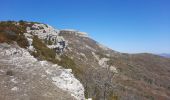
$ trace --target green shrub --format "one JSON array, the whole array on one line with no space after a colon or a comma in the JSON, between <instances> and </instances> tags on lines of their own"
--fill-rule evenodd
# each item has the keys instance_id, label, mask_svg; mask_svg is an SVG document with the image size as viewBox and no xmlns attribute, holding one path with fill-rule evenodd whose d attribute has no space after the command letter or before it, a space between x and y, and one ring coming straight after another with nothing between
<instances>
[{"instance_id":1,"label":"green shrub","mask_svg":"<svg viewBox=\"0 0 170 100\"><path fill-rule=\"evenodd\" d=\"M46 39L44 40L47 45L52 45L54 43L51 41Z\"/></svg>"},{"instance_id":2,"label":"green shrub","mask_svg":"<svg viewBox=\"0 0 170 100\"><path fill-rule=\"evenodd\" d=\"M6 75L13 76L13 71L12 70L8 70L6 73Z\"/></svg>"},{"instance_id":3,"label":"green shrub","mask_svg":"<svg viewBox=\"0 0 170 100\"><path fill-rule=\"evenodd\" d=\"M33 55L40 58L40 59L44 59L45 60L54 62L56 54L55 51L49 48L44 44L46 43L43 43L41 39L40 39L36 36L34 36L33 39L33 45L37 52L35 53L34 51Z\"/></svg>"},{"instance_id":4,"label":"green shrub","mask_svg":"<svg viewBox=\"0 0 170 100\"><path fill-rule=\"evenodd\" d=\"M109 96L108 100L119 100L119 96L113 93Z\"/></svg>"},{"instance_id":5,"label":"green shrub","mask_svg":"<svg viewBox=\"0 0 170 100\"><path fill-rule=\"evenodd\" d=\"M61 61L58 63L59 65L65 67L63 68L68 68L72 69L74 74L78 77L80 77L82 74L82 70L81 70L78 68L76 67L78 67L72 59L65 55L62 55L61 57Z\"/></svg>"},{"instance_id":6,"label":"green shrub","mask_svg":"<svg viewBox=\"0 0 170 100\"><path fill-rule=\"evenodd\" d=\"M17 35L16 41L19 46L23 48L25 48L29 46L29 44L27 40L24 35Z\"/></svg>"},{"instance_id":7,"label":"green shrub","mask_svg":"<svg viewBox=\"0 0 170 100\"><path fill-rule=\"evenodd\" d=\"M148 76L143 76L143 80L149 84L153 84L153 80L147 77Z\"/></svg>"},{"instance_id":8,"label":"green shrub","mask_svg":"<svg viewBox=\"0 0 170 100\"><path fill-rule=\"evenodd\" d=\"M6 22L0 22L0 40L1 44L2 42L13 43L11 42L16 41L20 47L26 48L28 46L28 42L24 35L22 34L26 32L26 30L27 24L23 22L22 21L22 25L19 25L19 26L15 24L17 22L12 21L8 21Z\"/></svg>"},{"instance_id":9,"label":"green shrub","mask_svg":"<svg viewBox=\"0 0 170 100\"><path fill-rule=\"evenodd\" d=\"M103 58L109 58L101 52L96 52L96 53L99 57L100 59Z\"/></svg>"},{"instance_id":10,"label":"green shrub","mask_svg":"<svg viewBox=\"0 0 170 100\"><path fill-rule=\"evenodd\" d=\"M19 24L22 25L24 25L26 22L27 21L19 20Z\"/></svg>"}]
</instances>

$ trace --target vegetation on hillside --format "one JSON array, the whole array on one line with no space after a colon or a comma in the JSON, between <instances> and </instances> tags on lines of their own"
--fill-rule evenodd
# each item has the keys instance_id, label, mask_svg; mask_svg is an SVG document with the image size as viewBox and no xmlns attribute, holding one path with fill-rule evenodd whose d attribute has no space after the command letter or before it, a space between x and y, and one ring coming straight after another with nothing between
<instances>
[{"instance_id":1,"label":"vegetation on hillside","mask_svg":"<svg viewBox=\"0 0 170 100\"><path fill-rule=\"evenodd\" d=\"M36 50L36 51L32 53L34 57L39 58L41 60L45 60L54 62L55 57L56 55L55 51L47 47L45 43L43 43L41 39L38 38L38 36L34 36L33 39L33 45Z\"/></svg>"},{"instance_id":2,"label":"vegetation on hillside","mask_svg":"<svg viewBox=\"0 0 170 100\"><path fill-rule=\"evenodd\" d=\"M48 48L47 45L43 42L44 41L40 39L36 36L34 36L33 39L33 45L36 50L36 51L31 53L33 56L40 60L45 60L49 61L53 63L55 63L65 68L67 68L72 69L74 74L77 76L81 75L82 73L82 71L75 66L77 66L73 60L66 55L62 54L63 55L57 55L57 52L56 54L55 50ZM60 60L56 58L56 56L60 56Z\"/></svg>"},{"instance_id":3,"label":"vegetation on hillside","mask_svg":"<svg viewBox=\"0 0 170 100\"><path fill-rule=\"evenodd\" d=\"M13 43L11 42L16 41L20 47L26 48L28 46L28 42L23 33L27 32L26 31L26 27L29 26L30 26L34 23L28 23L25 21L21 21L23 20L19 21L19 23L18 23L14 21L4 21L0 22L0 43L6 42L7 43Z\"/></svg>"}]
</instances>

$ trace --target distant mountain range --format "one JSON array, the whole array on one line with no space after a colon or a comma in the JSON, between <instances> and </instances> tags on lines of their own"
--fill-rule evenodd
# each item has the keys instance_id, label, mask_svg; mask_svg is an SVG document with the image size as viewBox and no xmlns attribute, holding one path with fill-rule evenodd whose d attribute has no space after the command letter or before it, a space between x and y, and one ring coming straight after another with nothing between
<instances>
[{"instance_id":1,"label":"distant mountain range","mask_svg":"<svg viewBox=\"0 0 170 100\"><path fill-rule=\"evenodd\" d=\"M164 53L158 55L168 58L170 58L170 54Z\"/></svg>"}]
</instances>

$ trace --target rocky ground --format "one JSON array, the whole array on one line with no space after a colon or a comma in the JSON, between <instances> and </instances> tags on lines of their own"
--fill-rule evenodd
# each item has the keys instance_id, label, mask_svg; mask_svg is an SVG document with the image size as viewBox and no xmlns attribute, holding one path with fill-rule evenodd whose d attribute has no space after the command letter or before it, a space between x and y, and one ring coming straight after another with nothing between
<instances>
[{"instance_id":1,"label":"rocky ground","mask_svg":"<svg viewBox=\"0 0 170 100\"><path fill-rule=\"evenodd\" d=\"M71 72L71 69L64 69L60 66L51 63L46 61L37 61L34 57L30 55L28 51L21 48L15 44L11 45L4 43L5 44L0 44L0 83L1 81L0 88L0 99L3 100L33 100L68 100L83 99L84 97L84 89L80 82L77 80Z\"/></svg>"}]
</instances>

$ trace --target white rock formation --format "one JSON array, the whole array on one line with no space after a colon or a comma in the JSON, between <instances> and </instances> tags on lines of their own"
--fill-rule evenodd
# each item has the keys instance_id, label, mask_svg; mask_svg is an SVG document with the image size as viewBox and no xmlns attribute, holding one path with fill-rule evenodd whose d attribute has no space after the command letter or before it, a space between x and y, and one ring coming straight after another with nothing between
<instances>
[{"instance_id":1,"label":"white rock formation","mask_svg":"<svg viewBox=\"0 0 170 100\"><path fill-rule=\"evenodd\" d=\"M65 29L60 31L61 33L65 33L74 34L81 37L88 37L88 34L85 32L81 32L77 30L71 29Z\"/></svg>"},{"instance_id":2,"label":"white rock formation","mask_svg":"<svg viewBox=\"0 0 170 100\"><path fill-rule=\"evenodd\" d=\"M27 27L27 33L24 33L24 34L28 41L30 46L27 48L31 51L35 51L34 47L32 45L33 40L33 36L38 36L38 38L42 40L46 43L49 48L54 49L58 52L62 52L65 48L67 46L67 42L65 40L62 36L59 36L60 31L55 29L52 27L48 25L42 24L35 24L31 27Z\"/></svg>"},{"instance_id":3,"label":"white rock formation","mask_svg":"<svg viewBox=\"0 0 170 100\"><path fill-rule=\"evenodd\" d=\"M9 80L14 84L22 84L23 85L28 84L27 82L31 81L31 78L40 75L43 80L45 78L46 82L47 80L56 86L64 91L66 91L72 95L72 96L78 100L85 100L84 93L84 88L80 81L76 79L72 73L72 70L70 69L65 69L61 66L56 65L58 64L53 64L49 62L45 61L39 61L32 56L30 54L26 49L21 48L17 45L15 44L9 45L5 43L1 44L0 45L0 63L2 64L6 64L11 65L11 69L15 70L17 72L23 72L24 74L28 74L30 78L23 82L16 79L19 77L10 77L13 79ZM19 86L15 86L11 88L11 91L22 91L23 87L20 85ZM24 94L26 94L28 90L26 89ZM1 72L4 72L4 70L1 70ZM30 86L33 88L34 90L34 86Z\"/></svg>"}]
</instances>

